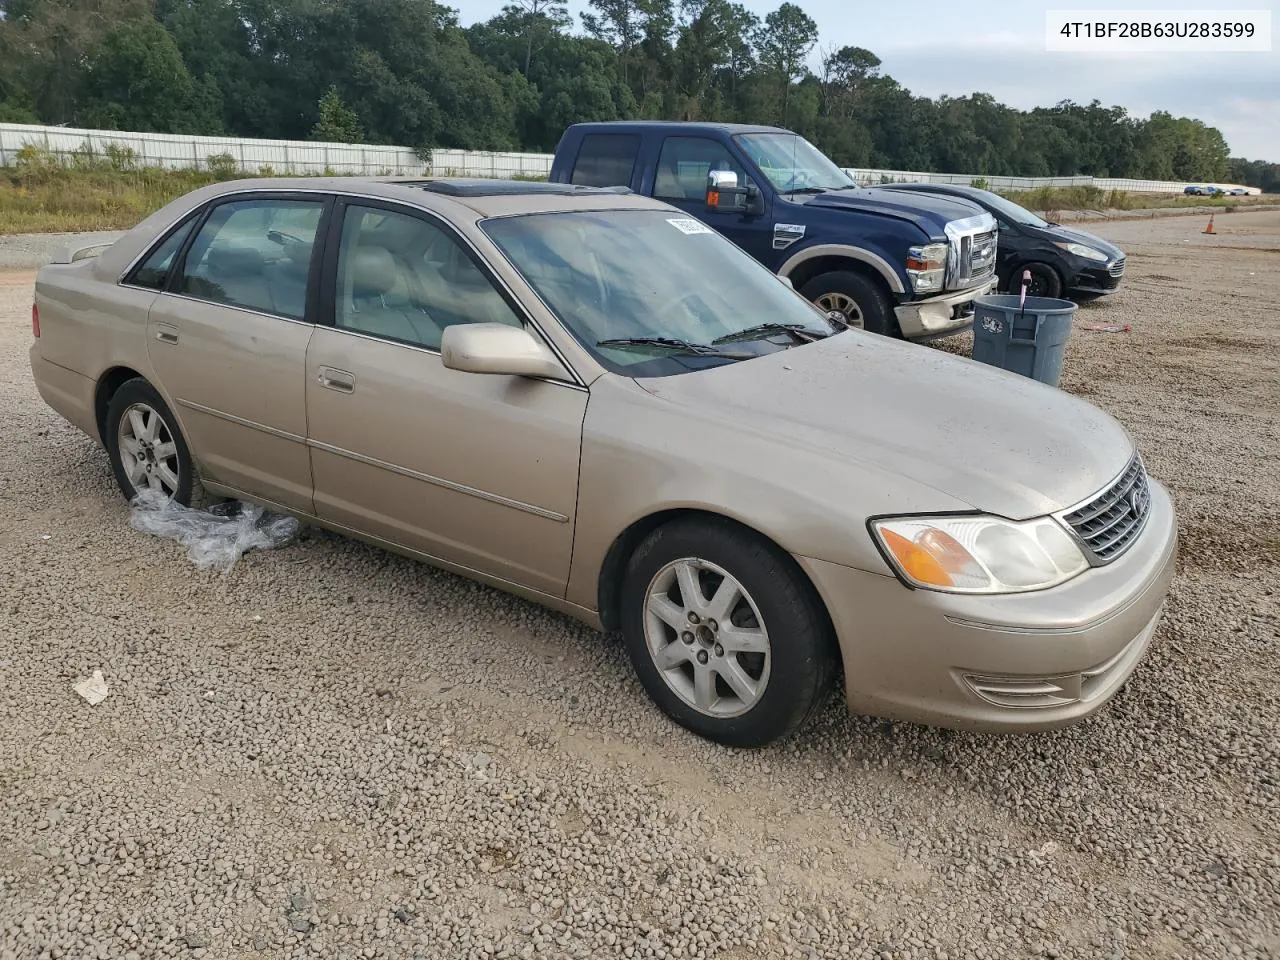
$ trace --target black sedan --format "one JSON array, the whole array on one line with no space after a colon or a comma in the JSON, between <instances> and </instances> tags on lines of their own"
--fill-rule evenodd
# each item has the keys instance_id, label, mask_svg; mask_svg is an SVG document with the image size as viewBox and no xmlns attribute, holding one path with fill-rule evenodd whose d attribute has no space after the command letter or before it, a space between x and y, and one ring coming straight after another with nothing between
<instances>
[{"instance_id":1,"label":"black sedan","mask_svg":"<svg viewBox=\"0 0 1280 960\"><path fill-rule=\"evenodd\" d=\"M923 183L886 184L878 188L959 197L976 203L996 217L999 229L997 269L1000 290L1013 292L1018 290L1024 271L1031 271L1030 295L1081 300L1114 293L1120 285L1125 269L1125 254L1121 249L1097 236L1045 220L1015 203L990 191L963 185Z\"/></svg>"}]
</instances>

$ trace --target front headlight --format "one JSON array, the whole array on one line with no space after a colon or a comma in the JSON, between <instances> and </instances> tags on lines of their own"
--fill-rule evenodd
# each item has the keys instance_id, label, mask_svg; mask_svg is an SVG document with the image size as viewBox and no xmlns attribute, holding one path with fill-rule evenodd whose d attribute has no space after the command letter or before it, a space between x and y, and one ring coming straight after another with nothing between
<instances>
[{"instance_id":1,"label":"front headlight","mask_svg":"<svg viewBox=\"0 0 1280 960\"><path fill-rule=\"evenodd\" d=\"M1070 535L1055 521L1047 517L1018 523L989 515L944 517L933 516L892 518L873 521L870 527L897 573L914 586L946 592L985 594L1018 593L1048 588L1066 581L1089 568L1085 556Z\"/></svg>"},{"instance_id":2,"label":"front headlight","mask_svg":"<svg viewBox=\"0 0 1280 960\"><path fill-rule=\"evenodd\" d=\"M945 272L949 247L945 242L920 246L914 246L909 249L906 264L906 271L911 279L913 291L919 293L939 291L943 289L945 284Z\"/></svg>"},{"instance_id":3,"label":"front headlight","mask_svg":"<svg viewBox=\"0 0 1280 960\"><path fill-rule=\"evenodd\" d=\"M1071 242L1059 242L1054 244L1064 250L1073 254L1093 261L1104 262L1109 259L1108 255L1091 247L1083 244Z\"/></svg>"}]
</instances>

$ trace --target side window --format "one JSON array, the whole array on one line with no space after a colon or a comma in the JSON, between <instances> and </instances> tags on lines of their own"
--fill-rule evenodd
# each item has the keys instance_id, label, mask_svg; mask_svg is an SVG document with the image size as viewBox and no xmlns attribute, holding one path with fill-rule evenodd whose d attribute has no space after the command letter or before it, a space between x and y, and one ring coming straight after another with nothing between
<instances>
[{"instance_id":1,"label":"side window","mask_svg":"<svg viewBox=\"0 0 1280 960\"><path fill-rule=\"evenodd\" d=\"M196 298L300 320L305 318L307 284L312 252L324 204L322 200L258 199L227 202L216 207L196 235L185 261L177 291Z\"/></svg>"},{"instance_id":2,"label":"side window","mask_svg":"<svg viewBox=\"0 0 1280 960\"><path fill-rule=\"evenodd\" d=\"M423 218L382 209L352 205L346 208L339 247L334 321L337 328L439 350L444 329L453 324L495 322L521 327L523 322L455 238Z\"/></svg>"},{"instance_id":3,"label":"side window","mask_svg":"<svg viewBox=\"0 0 1280 960\"><path fill-rule=\"evenodd\" d=\"M632 134L592 134L584 136L570 182L576 185L599 187L629 186L640 145L640 136Z\"/></svg>"},{"instance_id":4,"label":"side window","mask_svg":"<svg viewBox=\"0 0 1280 960\"><path fill-rule=\"evenodd\" d=\"M708 177L711 170L728 170L737 174L740 184L745 185L749 182L744 170L724 145L714 140L698 137L670 137L663 143L655 178L654 197L667 200L700 200L705 197Z\"/></svg>"},{"instance_id":5,"label":"side window","mask_svg":"<svg viewBox=\"0 0 1280 960\"><path fill-rule=\"evenodd\" d=\"M125 282L131 285L157 290L163 287L174 258L192 229L197 217L193 215L153 249L149 256L127 276Z\"/></svg>"}]
</instances>

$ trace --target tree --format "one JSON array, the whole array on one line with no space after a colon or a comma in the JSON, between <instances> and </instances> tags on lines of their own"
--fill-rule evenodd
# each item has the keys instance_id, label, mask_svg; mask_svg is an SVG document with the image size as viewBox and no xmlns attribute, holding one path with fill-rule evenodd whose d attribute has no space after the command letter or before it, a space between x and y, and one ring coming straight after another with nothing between
<instances>
[{"instance_id":1,"label":"tree","mask_svg":"<svg viewBox=\"0 0 1280 960\"><path fill-rule=\"evenodd\" d=\"M342 143L362 143L364 134L357 114L344 103L336 86L331 85L319 101L319 119L311 131L310 139L318 141Z\"/></svg>"},{"instance_id":2,"label":"tree","mask_svg":"<svg viewBox=\"0 0 1280 960\"><path fill-rule=\"evenodd\" d=\"M758 29L755 40L761 63L766 69L776 75L782 86L782 102L781 121L785 126L792 85L807 73L806 59L819 39L816 23L796 5L785 1L778 9L766 16L763 27Z\"/></svg>"}]
</instances>

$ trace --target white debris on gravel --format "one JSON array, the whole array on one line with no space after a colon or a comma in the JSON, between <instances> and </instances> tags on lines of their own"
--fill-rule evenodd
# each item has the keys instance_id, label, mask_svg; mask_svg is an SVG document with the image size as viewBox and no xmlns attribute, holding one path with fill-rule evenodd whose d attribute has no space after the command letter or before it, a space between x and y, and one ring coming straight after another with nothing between
<instances>
[{"instance_id":1,"label":"white debris on gravel","mask_svg":"<svg viewBox=\"0 0 1280 960\"><path fill-rule=\"evenodd\" d=\"M83 678L73 685L73 690L91 705L96 706L105 700L109 693L109 686L100 670L95 669L90 677Z\"/></svg>"},{"instance_id":2,"label":"white debris on gravel","mask_svg":"<svg viewBox=\"0 0 1280 960\"><path fill-rule=\"evenodd\" d=\"M182 507L159 490L145 490L134 498L129 522L137 531L176 541L187 548L189 558L199 569L212 569L226 574L244 554L252 550L274 549L290 544L298 535L302 525L295 518L269 513L257 505L236 502L220 503L204 510Z\"/></svg>"},{"instance_id":3,"label":"white debris on gravel","mask_svg":"<svg viewBox=\"0 0 1280 960\"><path fill-rule=\"evenodd\" d=\"M1052 734L992 738L851 717L834 701L799 738L757 753L716 748L674 728L645 699L618 644L530 604L347 540L320 534L305 551L267 552L237 567L234 582L198 577L171 544L133 534L101 449L59 421L37 397L27 369L29 287L0 285L0 399L9 417L0 444L0 651L13 665L0 674L0 958L672 958L868 960L1274 958L1280 953L1280 598L1280 489L1273 480L1280 455L1280 277L1267 254L1238 249L1280 241L1280 213L1219 218L1219 249L1180 246L1180 218L1106 225L1131 255L1122 293L1079 314L1133 324L1126 336L1073 335L1062 384L1119 416L1178 501L1183 548L1172 598L1149 655L1119 697L1092 721ZM97 666L114 686L110 725L65 692Z\"/></svg>"}]
</instances>

